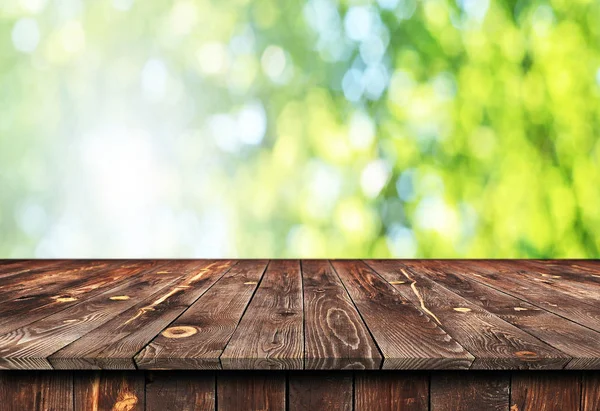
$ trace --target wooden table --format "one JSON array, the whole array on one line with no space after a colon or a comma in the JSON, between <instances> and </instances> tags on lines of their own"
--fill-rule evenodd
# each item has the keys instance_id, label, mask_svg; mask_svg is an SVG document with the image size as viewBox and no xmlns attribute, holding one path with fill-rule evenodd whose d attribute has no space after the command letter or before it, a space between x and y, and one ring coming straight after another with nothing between
<instances>
[{"instance_id":1,"label":"wooden table","mask_svg":"<svg viewBox=\"0 0 600 411\"><path fill-rule=\"evenodd\" d=\"M154 410L178 409L369 410L600 410L600 261L578 260L153 260L0 260L0 370L0 410L46 409L61 410L83 409Z\"/></svg>"}]
</instances>

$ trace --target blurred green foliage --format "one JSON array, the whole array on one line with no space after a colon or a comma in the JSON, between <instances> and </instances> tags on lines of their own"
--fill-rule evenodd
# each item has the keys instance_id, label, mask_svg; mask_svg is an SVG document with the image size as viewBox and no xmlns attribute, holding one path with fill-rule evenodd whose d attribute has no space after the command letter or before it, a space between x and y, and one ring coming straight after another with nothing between
<instances>
[{"instance_id":1,"label":"blurred green foliage","mask_svg":"<svg viewBox=\"0 0 600 411\"><path fill-rule=\"evenodd\" d=\"M596 0L381 0L377 1L343 0L177 0L0 0L0 257L572 257L600 257L600 3Z\"/></svg>"}]
</instances>

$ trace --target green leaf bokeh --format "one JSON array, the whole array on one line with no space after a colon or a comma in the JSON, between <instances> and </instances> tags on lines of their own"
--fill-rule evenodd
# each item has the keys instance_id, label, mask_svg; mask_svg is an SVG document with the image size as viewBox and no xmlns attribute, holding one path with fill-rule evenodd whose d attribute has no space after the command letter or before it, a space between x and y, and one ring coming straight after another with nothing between
<instances>
[{"instance_id":1,"label":"green leaf bokeh","mask_svg":"<svg viewBox=\"0 0 600 411\"><path fill-rule=\"evenodd\" d=\"M266 0L18 0L0 2L0 257L537 257L600 257L600 2L593 0L470 0L288 1Z\"/></svg>"}]
</instances>

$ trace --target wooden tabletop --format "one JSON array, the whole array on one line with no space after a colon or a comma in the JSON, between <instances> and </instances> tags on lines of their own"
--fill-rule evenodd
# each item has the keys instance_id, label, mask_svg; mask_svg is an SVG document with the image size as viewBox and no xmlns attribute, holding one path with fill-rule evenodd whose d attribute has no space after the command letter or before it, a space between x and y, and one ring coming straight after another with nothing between
<instances>
[{"instance_id":1,"label":"wooden tabletop","mask_svg":"<svg viewBox=\"0 0 600 411\"><path fill-rule=\"evenodd\" d=\"M131 260L0 260L0 368L9 369L425 369L600 369L600 261L580 260Z\"/></svg>"}]
</instances>

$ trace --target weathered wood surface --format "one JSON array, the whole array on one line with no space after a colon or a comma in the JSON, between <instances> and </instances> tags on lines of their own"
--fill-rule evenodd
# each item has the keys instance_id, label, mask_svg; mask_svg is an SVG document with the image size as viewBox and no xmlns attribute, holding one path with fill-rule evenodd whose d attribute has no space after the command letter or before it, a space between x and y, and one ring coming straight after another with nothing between
<instances>
[{"instance_id":1,"label":"weathered wood surface","mask_svg":"<svg viewBox=\"0 0 600 411\"><path fill-rule=\"evenodd\" d=\"M600 261L583 260L257 260L0 260L0 369L91 369L202 369L206 370L237 369L328 370L370 369L423 370L475 369L498 370L541 369L600 370Z\"/></svg>"},{"instance_id":2,"label":"weathered wood surface","mask_svg":"<svg viewBox=\"0 0 600 411\"><path fill-rule=\"evenodd\" d=\"M354 371L350 370L324 371L305 370L297 371L174 371L0 371L0 411L85 411L89 410L108 411L212 411L216 410L249 411L261 410L270 411L318 411L322 410L347 411L598 411L600 404L600 372L546 371L371 371Z\"/></svg>"}]
</instances>

